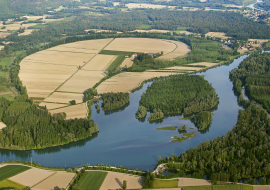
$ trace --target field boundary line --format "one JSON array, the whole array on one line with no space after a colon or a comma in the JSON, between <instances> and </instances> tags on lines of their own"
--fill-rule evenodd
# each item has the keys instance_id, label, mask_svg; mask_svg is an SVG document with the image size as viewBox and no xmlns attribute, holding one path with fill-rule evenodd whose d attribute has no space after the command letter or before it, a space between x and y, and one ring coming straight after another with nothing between
<instances>
[{"instance_id":1,"label":"field boundary line","mask_svg":"<svg viewBox=\"0 0 270 190\"><path fill-rule=\"evenodd\" d=\"M95 171L108 172L106 173L110 172L113 173L117 173L131 176L144 178L144 176L142 176L131 174L119 172L112 171L102 170L85 170L85 172L90 171ZM131 171L132 171L132 170L131 169Z\"/></svg>"},{"instance_id":2,"label":"field boundary line","mask_svg":"<svg viewBox=\"0 0 270 190\"><path fill-rule=\"evenodd\" d=\"M49 178L57 173L58 172L54 172L53 174L42 180L36 184L31 187L31 188L39 184Z\"/></svg>"}]
</instances>

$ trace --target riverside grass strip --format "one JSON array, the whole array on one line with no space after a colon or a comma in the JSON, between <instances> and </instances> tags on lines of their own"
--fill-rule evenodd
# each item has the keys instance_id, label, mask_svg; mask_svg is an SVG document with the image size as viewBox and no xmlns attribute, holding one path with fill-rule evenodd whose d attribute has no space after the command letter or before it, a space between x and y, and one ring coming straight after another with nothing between
<instances>
[{"instance_id":1,"label":"riverside grass strip","mask_svg":"<svg viewBox=\"0 0 270 190\"><path fill-rule=\"evenodd\" d=\"M89 189L90 186L91 188L91 190L99 190L108 173L107 172L97 171L87 171L82 177L78 183L75 187L74 189L77 190L85 190Z\"/></svg>"},{"instance_id":2,"label":"riverside grass strip","mask_svg":"<svg viewBox=\"0 0 270 190\"><path fill-rule=\"evenodd\" d=\"M112 71L117 70L117 69L122 63L125 59L125 56L123 55L121 55L117 57L110 65L107 69L107 71Z\"/></svg>"},{"instance_id":3,"label":"riverside grass strip","mask_svg":"<svg viewBox=\"0 0 270 190\"><path fill-rule=\"evenodd\" d=\"M27 170L31 168L30 167L18 165L6 165L8 166L1 167L0 170L0 181L8 178L18 174Z\"/></svg>"}]
</instances>

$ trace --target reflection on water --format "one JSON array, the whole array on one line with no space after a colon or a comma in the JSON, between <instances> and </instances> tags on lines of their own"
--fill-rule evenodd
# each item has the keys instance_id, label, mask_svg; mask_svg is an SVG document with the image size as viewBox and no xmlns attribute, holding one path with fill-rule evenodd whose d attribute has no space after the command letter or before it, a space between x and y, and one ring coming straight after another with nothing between
<instances>
[{"instance_id":1,"label":"reflection on water","mask_svg":"<svg viewBox=\"0 0 270 190\"><path fill-rule=\"evenodd\" d=\"M108 115L119 112L124 111L126 107L127 108L130 104L130 100L127 104L117 109L111 110L107 110L103 112L105 113L103 114Z\"/></svg>"}]
</instances>

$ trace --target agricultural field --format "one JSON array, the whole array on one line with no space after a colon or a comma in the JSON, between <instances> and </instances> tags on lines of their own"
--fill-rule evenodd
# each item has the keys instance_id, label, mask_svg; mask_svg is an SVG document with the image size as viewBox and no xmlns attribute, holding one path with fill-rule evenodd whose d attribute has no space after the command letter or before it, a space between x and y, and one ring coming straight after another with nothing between
<instances>
[{"instance_id":1,"label":"agricultural field","mask_svg":"<svg viewBox=\"0 0 270 190\"><path fill-rule=\"evenodd\" d=\"M86 190L90 188L91 186L91 190L99 190L106 177L108 173L107 172L99 171L86 171L83 175L79 182L78 183L75 187L75 189L84 190Z\"/></svg>"},{"instance_id":2,"label":"agricultural field","mask_svg":"<svg viewBox=\"0 0 270 190\"><path fill-rule=\"evenodd\" d=\"M10 180L23 185L31 187L35 185L41 181L47 178L55 173L54 171L44 170L42 169L32 168L28 170L21 173L10 178L8 179Z\"/></svg>"},{"instance_id":3,"label":"agricultural field","mask_svg":"<svg viewBox=\"0 0 270 190\"><path fill-rule=\"evenodd\" d=\"M127 58L122 62L123 63L119 66L123 68L123 67L127 67L128 68L132 66L133 64L134 58Z\"/></svg>"},{"instance_id":4,"label":"agricultural field","mask_svg":"<svg viewBox=\"0 0 270 190\"><path fill-rule=\"evenodd\" d=\"M217 65L220 63L215 63L205 62L201 62L199 63L195 63L189 64L187 65L197 66L201 66L212 67Z\"/></svg>"},{"instance_id":5,"label":"agricultural field","mask_svg":"<svg viewBox=\"0 0 270 190\"><path fill-rule=\"evenodd\" d=\"M178 178L179 182L178 180L178 185L179 187L190 186L202 186L211 185L211 183L205 180L201 179L185 178Z\"/></svg>"},{"instance_id":6,"label":"agricultural field","mask_svg":"<svg viewBox=\"0 0 270 190\"><path fill-rule=\"evenodd\" d=\"M170 40L166 41L172 43L176 45L176 47L173 51L166 54L158 58L161 59L166 59L171 60L175 59L180 56L184 56L188 54L191 50L190 50L189 46L184 43L181 42L169 41Z\"/></svg>"},{"instance_id":7,"label":"agricultural field","mask_svg":"<svg viewBox=\"0 0 270 190\"><path fill-rule=\"evenodd\" d=\"M0 168L0 181L6 179L7 179L18 174L27 170L31 168L30 167L18 165L7 165Z\"/></svg>"},{"instance_id":8,"label":"agricultural field","mask_svg":"<svg viewBox=\"0 0 270 190\"><path fill-rule=\"evenodd\" d=\"M139 38L117 38L108 45L104 50L119 51L135 52L139 52L146 53L144 52L151 53L157 53L163 51L164 55L173 51L174 51L177 46L173 43L168 42L167 40L159 39Z\"/></svg>"},{"instance_id":9,"label":"agricultural field","mask_svg":"<svg viewBox=\"0 0 270 190\"><path fill-rule=\"evenodd\" d=\"M3 48L5 47L0 45L0 50L5 49Z\"/></svg>"},{"instance_id":10,"label":"agricultural field","mask_svg":"<svg viewBox=\"0 0 270 190\"><path fill-rule=\"evenodd\" d=\"M87 114L87 110L86 105L84 102L83 104L79 104L71 106L66 107L53 110L49 110L52 114L55 113L65 112L66 114L66 119L84 118L85 118Z\"/></svg>"},{"instance_id":11,"label":"agricultural field","mask_svg":"<svg viewBox=\"0 0 270 190\"><path fill-rule=\"evenodd\" d=\"M0 38L4 38L11 34L12 33L0 32ZM1 30L0 29L0 31L1 31Z\"/></svg>"},{"instance_id":12,"label":"agricultural field","mask_svg":"<svg viewBox=\"0 0 270 190\"><path fill-rule=\"evenodd\" d=\"M0 130L1 130L7 126L2 122L0 122Z\"/></svg>"},{"instance_id":13,"label":"agricultural field","mask_svg":"<svg viewBox=\"0 0 270 190\"><path fill-rule=\"evenodd\" d=\"M131 32L147 33L167 33L172 31L169 30L159 30L155 29L147 30L142 30L138 29Z\"/></svg>"},{"instance_id":14,"label":"agricultural field","mask_svg":"<svg viewBox=\"0 0 270 190\"><path fill-rule=\"evenodd\" d=\"M68 185L69 184L76 174L75 173L57 172L56 173L47 178L31 188L32 190L49 189L56 189L56 187L58 187L57 189L62 189L62 188L66 189Z\"/></svg>"},{"instance_id":15,"label":"agricultural field","mask_svg":"<svg viewBox=\"0 0 270 190\"><path fill-rule=\"evenodd\" d=\"M167 7L165 5L161 5L149 4L144 3L138 4L140 3L129 3L124 5L130 9L139 8L146 8L159 9Z\"/></svg>"},{"instance_id":16,"label":"agricultural field","mask_svg":"<svg viewBox=\"0 0 270 190\"><path fill-rule=\"evenodd\" d=\"M22 190L26 188L26 187L22 185L7 179L3 180L1 180L0 183L0 189L8 189L13 188L17 190Z\"/></svg>"},{"instance_id":17,"label":"agricultural field","mask_svg":"<svg viewBox=\"0 0 270 190\"><path fill-rule=\"evenodd\" d=\"M164 76L168 76L172 74L176 74L177 73L167 72L129 72L125 73L121 73L111 78L106 80L97 87L97 89L98 93L117 92L126 92L130 91L135 88L139 86L141 82L155 77Z\"/></svg>"},{"instance_id":18,"label":"agricultural field","mask_svg":"<svg viewBox=\"0 0 270 190\"><path fill-rule=\"evenodd\" d=\"M178 187L178 179L169 180L165 180L155 179L154 186L154 188L169 188Z\"/></svg>"},{"instance_id":19,"label":"agricultural field","mask_svg":"<svg viewBox=\"0 0 270 190\"><path fill-rule=\"evenodd\" d=\"M71 100L75 100L77 104L83 102L83 92L93 86L106 76L106 72L115 70L119 67L131 67L133 64L133 58L124 58L123 56L127 54L132 54L132 52L140 52L157 53L163 51L163 55L159 59L174 59L180 56L185 56L190 50L186 44L169 40L142 38L121 38L111 39L92 40L82 41L60 45L52 48L35 53L23 59L20 64L21 69L19 73L19 76L23 84L27 89L29 98L41 98L45 99L39 105L45 106L49 109L51 113L63 112L67 112L67 118L86 117L86 109L84 105L69 106ZM126 92L135 88L143 81L154 77L167 76L172 74L169 70L166 72L122 73L107 80L100 85L97 89L99 93L110 92Z\"/></svg>"},{"instance_id":20,"label":"agricultural field","mask_svg":"<svg viewBox=\"0 0 270 190\"><path fill-rule=\"evenodd\" d=\"M78 103L82 103L83 101L83 94L73 93L66 93L58 92L54 92L53 94L48 97L49 98L44 99L44 102L57 103L68 104L71 102L69 101L75 100L77 104Z\"/></svg>"},{"instance_id":21,"label":"agricultural field","mask_svg":"<svg viewBox=\"0 0 270 190\"><path fill-rule=\"evenodd\" d=\"M270 185L254 185L253 188L253 190L269 190L270 189Z\"/></svg>"},{"instance_id":22,"label":"agricultural field","mask_svg":"<svg viewBox=\"0 0 270 190\"><path fill-rule=\"evenodd\" d=\"M117 189L121 189L123 184L123 181L126 180L127 182L127 189L140 189L142 188L142 184L144 179L142 177L130 175L128 174L119 173L115 172L108 172L108 173L103 183L100 188L100 190Z\"/></svg>"},{"instance_id":23,"label":"agricultural field","mask_svg":"<svg viewBox=\"0 0 270 190\"><path fill-rule=\"evenodd\" d=\"M222 32L209 32L204 35L206 36L213 37L226 38L226 33Z\"/></svg>"},{"instance_id":24,"label":"agricultural field","mask_svg":"<svg viewBox=\"0 0 270 190\"><path fill-rule=\"evenodd\" d=\"M262 47L263 44L269 41L268 39L248 39L248 41L253 42L255 43L253 44L251 45L254 47ZM255 42L257 41L257 45Z\"/></svg>"}]
</instances>

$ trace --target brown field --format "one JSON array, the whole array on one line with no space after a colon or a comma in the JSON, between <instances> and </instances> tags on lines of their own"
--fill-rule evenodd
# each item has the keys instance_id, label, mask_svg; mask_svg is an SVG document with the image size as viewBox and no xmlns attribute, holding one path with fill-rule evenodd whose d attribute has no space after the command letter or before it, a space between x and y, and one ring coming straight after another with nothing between
<instances>
[{"instance_id":1,"label":"brown field","mask_svg":"<svg viewBox=\"0 0 270 190\"><path fill-rule=\"evenodd\" d=\"M177 46L176 49L175 49L171 52L160 57L158 58L161 59L167 59L171 60L175 59L180 56L183 56L187 54L191 51L188 45L185 45L187 44L181 42L171 41L168 40L167 42L173 43Z\"/></svg>"},{"instance_id":2,"label":"brown field","mask_svg":"<svg viewBox=\"0 0 270 190\"><path fill-rule=\"evenodd\" d=\"M120 66L121 67L126 67L124 66L131 67L133 64L134 59L132 58L126 58L122 63Z\"/></svg>"},{"instance_id":3,"label":"brown field","mask_svg":"<svg viewBox=\"0 0 270 190\"><path fill-rule=\"evenodd\" d=\"M25 33L21 33L17 35L19 36L22 36L29 35L35 30L31 29L27 29L23 32Z\"/></svg>"},{"instance_id":4,"label":"brown field","mask_svg":"<svg viewBox=\"0 0 270 190\"><path fill-rule=\"evenodd\" d=\"M75 173L57 172L56 173L43 181L32 188L30 189L35 190L43 190L56 189L60 188L61 190L62 188L66 189L66 188L75 175ZM56 188L57 187L59 188Z\"/></svg>"},{"instance_id":5,"label":"brown field","mask_svg":"<svg viewBox=\"0 0 270 190\"><path fill-rule=\"evenodd\" d=\"M21 26L21 22L16 22L18 23L10 24L6 25L0 24L0 28L2 28L4 26L7 28L0 30L3 31L16 30L20 30L18 29L23 28L28 29L28 27L37 25L39 23L34 23L22 24Z\"/></svg>"},{"instance_id":6,"label":"brown field","mask_svg":"<svg viewBox=\"0 0 270 190\"><path fill-rule=\"evenodd\" d=\"M226 33L222 32L209 32L205 34L205 36L214 37L226 38Z\"/></svg>"},{"instance_id":7,"label":"brown field","mask_svg":"<svg viewBox=\"0 0 270 190\"><path fill-rule=\"evenodd\" d=\"M57 108L71 105L69 104L60 104L54 103L42 102L38 105L43 106L47 105L46 106L46 107L48 110Z\"/></svg>"},{"instance_id":8,"label":"brown field","mask_svg":"<svg viewBox=\"0 0 270 190\"><path fill-rule=\"evenodd\" d=\"M66 114L66 119L84 118L86 118L87 113L86 104L84 103L80 104L79 104L63 108L52 110L50 110L50 113L56 113L65 112Z\"/></svg>"},{"instance_id":9,"label":"brown field","mask_svg":"<svg viewBox=\"0 0 270 190\"><path fill-rule=\"evenodd\" d=\"M165 40L159 39L139 38L117 38L108 45L105 49L106 50L122 51L137 52L144 52L157 53L163 51L165 55L166 54L172 51L176 48L176 45Z\"/></svg>"},{"instance_id":10,"label":"brown field","mask_svg":"<svg viewBox=\"0 0 270 190\"><path fill-rule=\"evenodd\" d=\"M189 67L179 66L175 66L173 67L165 68L165 70L187 70L198 71L203 69L205 68L197 67Z\"/></svg>"},{"instance_id":11,"label":"brown field","mask_svg":"<svg viewBox=\"0 0 270 190\"><path fill-rule=\"evenodd\" d=\"M97 55L82 68L83 70L98 71L105 71L108 67L117 57L118 56L112 55L107 55L99 54Z\"/></svg>"},{"instance_id":12,"label":"brown field","mask_svg":"<svg viewBox=\"0 0 270 190\"><path fill-rule=\"evenodd\" d=\"M57 172L52 171L39 169L35 168L33 168L26 171L14 176L8 179L17 183L22 184L22 185L31 187L35 185L41 181L47 178Z\"/></svg>"},{"instance_id":13,"label":"brown field","mask_svg":"<svg viewBox=\"0 0 270 190\"><path fill-rule=\"evenodd\" d=\"M5 49L3 48L5 47L0 45L0 50Z\"/></svg>"},{"instance_id":14,"label":"brown field","mask_svg":"<svg viewBox=\"0 0 270 190\"><path fill-rule=\"evenodd\" d=\"M125 6L131 9L136 8L151 8L156 9L156 8L158 9L167 7L165 5L161 5L149 4L141 3L143 4L135 3L127 3L129 4L125 4Z\"/></svg>"},{"instance_id":15,"label":"brown field","mask_svg":"<svg viewBox=\"0 0 270 190\"><path fill-rule=\"evenodd\" d=\"M196 63L188 64L187 67L189 65L202 66L210 67L218 65L220 63L216 63L204 62L199 62L201 63Z\"/></svg>"},{"instance_id":16,"label":"brown field","mask_svg":"<svg viewBox=\"0 0 270 190\"><path fill-rule=\"evenodd\" d=\"M178 185L179 187L190 186L198 186L211 185L211 183L205 180L201 179L184 178L178 178L179 182L178 180Z\"/></svg>"},{"instance_id":17,"label":"brown field","mask_svg":"<svg viewBox=\"0 0 270 190\"><path fill-rule=\"evenodd\" d=\"M2 122L0 122L0 130L6 127L6 125Z\"/></svg>"},{"instance_id":18,"label":"brown field","mask_svg":"<svg viewBox=\"0 0 270 190\"><path fill-rule=\"evenodd\" d=\"M270 189L270 185L254 185L253 188L253 190L269 190Z\"/></svg>"},{"instance_id":19,"label":"brown field","mask_svg":"<svg viewBox=\"0 0 270 190\"><path fill-rule=\"evenodd\" d=\"M270 41L267 39L248 39L248 41L253 42L257 41L257 43L256 45L255 43L251 45L254 47L262 47L262 46L264 43Z\"/></svg>"},{"instance_id":20,"label":"brown field","mask_svg":"<svg viewBox=\"0 0 270 190\"><path fill-rule=\"evenodd\" d=\"M128 72L124 73L121 73L117 75L112 77L113 78L108 79L99 85L97 88L98 93L115 92L127 92L137 87L142 82L145 80L150 79L156 77L163 76L167 76L172 74L176 74L177 73L165 72Z\"/></svg>"},{"instance_id":21,"label":"brown field","mask_svg":"<svg viewBox=\"0 0 270 190\"><path fill-rule=\"evenodd\" d=\"M127 189L140 189L142 188L143 178L141 177L129 175L130 174L125 174L121 173L113 172L108 171L108 173L103 183L100 188L100 190L120 189L122 189L122 184L125 179L127 182Z\"/></svg>"},{"instance_id":22,"label":"brown field","mask_svg":"<svg viewBox=\"0 0 270 190\"><path fill-rule=\"evenodd\" d=\"M12 33L8 33L0 32L0 38L4 38L11 34Z\"/></svg>"},{"instance_id":23,"label":"brown field","mask_svg":"<svg viewBox=\"0 0 270 190\"><path fill-rule=\"evenodd\" d=\"M75 100L77 104L78 103L82 103L83 101L83 94L71 93L54 92L54 93L45 99L44 98L44 102L60 103L64 103L69 104L69 103L71 100Z\"/></svg>"},{"instance_id":24,"label":"brown field","mask_svg":"<svg viewBox=\"0 0 270 190\"><path fill-rule=\"evenodd\" d=\"M236 51L239 52L241 54L242 54L249 51L247 48L243 48L243 49L240 48Z\"/></svg>"},{"instance_id":25,"label":"brown field","mask_svg":"<svg viewBox=\"0 0 270 190\"><path fill-rule=\"evenodd\" d=\"M96 83L97 83L105 76L102 71L92 71L84 70L80 70L66 82L58 89L58 91L75 92L82 93L86 90L93 87Z\"/></svg>"}]
</instances>

